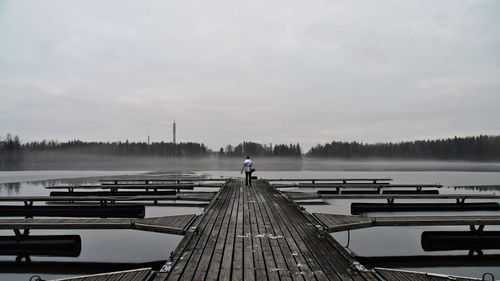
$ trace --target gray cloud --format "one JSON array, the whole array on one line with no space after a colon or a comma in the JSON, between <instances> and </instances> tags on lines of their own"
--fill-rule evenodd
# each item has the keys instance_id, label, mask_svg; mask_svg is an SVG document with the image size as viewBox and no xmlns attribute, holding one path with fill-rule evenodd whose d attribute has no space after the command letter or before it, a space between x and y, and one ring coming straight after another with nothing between
<instances>
[{"instance_id":1,"label":"gray cloud","mask_svg":"<svg viewBox=\"0 0 500 281\"><path fill-rule=\"evenodd\" d=\"M140 1L4 1L0 2L0 135L9 132L19 134L24 141L44 138L98 140L145 140L149 133L154 140L171 139L171 121L178 120L179 139L204 142L213 148L246 140L279 143L300 142L306 146L333 140L383 141L499 133L498 111L500 104L500 34L497 1L274 1Z\"/></svg>"}]
</instances>

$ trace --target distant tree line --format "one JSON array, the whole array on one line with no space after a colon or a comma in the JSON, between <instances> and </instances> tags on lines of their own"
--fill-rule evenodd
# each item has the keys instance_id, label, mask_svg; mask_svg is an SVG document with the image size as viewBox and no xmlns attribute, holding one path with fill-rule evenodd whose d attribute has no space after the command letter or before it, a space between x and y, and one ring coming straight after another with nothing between
<instances>
[{"instance_id":1,"label":"distant tree line","mask_svg":"<svg viewBox=\"0 0 500 281\"><path fill-rule=\"evenodd\" d=\"M35 141L22 144L21 148L23 152L40 151L74 152L81 153L108 154L112 155L135 156L158 156L181 157L196 157L208 155L209 150L204 144L189 142L174 143L168 142L154 142L150 144L143 142L85 142L77 140L67 142L47 141Z\"/></svg>"},{"instance_id":2,"label":"distant tree line","mask_svg":"<svg viewBox=\"0 0 500 281\"><path fill-rule=\"evenodd\" d=\"M6 152L12 152L21 150L21 144L18 136L17 135L13 137L10 133L5 137L6 138L2 140L1 136L0 139L0 153L1 151Z\"/></svg>"},{"instance_id":3,"label":"distant tree line","mask_svg":"<svg viewBox=\"0 0 500 281\"><path fill-rule=\"evenodd\" d=\"M229 145L214 152L201 143L189 142L174 143L170 142L154 142L149 144L145 142L87 142L76 140L65 142L60 142L52 140L34 141L25 143L21 143L18 136L7 135L4 139L0 137L0 162L10 162L23 158L19 157L30 152L61 152L106 155L131 156L187 157L201 157L215 155L221 157L243 157L247 155L254 157L302 157L303 153L300 144L262 144L254 142L244 142L235 146ZM305 155L309 157L320 158L329 158L352 159L356 158L405 159L427 159L481 161L500 161L500 136L491 136L481 135L475 137L455 138L432 140L424 140L394 143L380 143L370 144L359 142L346 142L334 141L324 144L319 144L311 148Z\"/></svg>"},{"instance_id":4,"label":"distant tree line","mask_svg":"<svg viewBox=\"0 0 500 281\"><path fill-rule=\"evenodd\" d=\"M332 141L331 143L319 144L309 150L306 155L310 157L327 158L342 158L346 159L359 158L409 159L427 159L450 160L485 161L489 161L500 160L500 136L491 136L482 135L474 137L469 137L461 138L457 137L445 139L433 140L424 140L393 143L381 143L369 144L357 142L346 142Z\"/></svg>"},{"instance_id":5,"label":"distant tree line","mask_svg":"<svg viewBox=\"0 0 500 281\"><path fill-rule=\"evenodd\" d=\"M254 157L302 157L302 152L300 144L278 144L273 146L272 144L267 145L253 142L243 142L234 147L231 145L227 145L225 149L221 147L219 151L219 156L234 157L243 157L247 155Z\"/></svg>"},{"instance_id":6,"label":"distant tree line","mask_svg":"<svg viewBox=\"0 0 500 281\"><path fill-rule=\"evenodd\" d=\"M19 152L21 151L22 147L18 136L13 136L9 133L3 140L0 136L0 169L4 169L4 166L8 166L12 164L16 164L20 161Z\"/></svg>"},{"instance_id":7,"label":"distant tree line","mask_svg":"<svg viewBox=\"0 0 500 281\"><path fill-rule=\"evenodd\" d=\"M107 155L138 156L180 157L197 157L210 156L214 154L225 157L241 157L248 155L255 157L289 156L298 157L302 157L302 151L299 144L291 144L265 145L253 142L244 142L235 146L227 145L226 149L222 148L217 152L213 152L202 143L188 142L175 143L169 142L154 142L149 144L145 142L85 142L78 140L74 140L66 142L60 142L53 140L34 141L21 144L17 136L13 137L9 133L3 141L0 137L0 152L4 152L2 156L6 154L16 154L16 152L28 153L31 152L64 152Z\"/></svg>"}]
</instances>

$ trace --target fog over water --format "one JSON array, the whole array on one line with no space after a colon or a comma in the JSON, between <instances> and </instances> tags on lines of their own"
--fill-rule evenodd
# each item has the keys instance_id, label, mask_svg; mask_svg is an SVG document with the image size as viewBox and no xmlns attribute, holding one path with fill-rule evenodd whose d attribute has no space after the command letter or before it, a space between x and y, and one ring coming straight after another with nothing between
<instances>
[{"instance_id":1,"label":"fog over water","mask_svg":"<svg viewBox=\"0 0 500 281\"><path fill-rule=\"evenodd\" d=\"M18 160L8 165L4 165L3 170L78 170L101 171L196 171L205 170L215 171L219 170L224 171L237 170L241 167L243 158L216 157L190 158L154 157L136 156L132 157L74 153L44 153L43 157L29 161ZM283 157L272 157L268 158L253 158L258 170L265 171L500 171L500 163L496 162L437 161L433 160L424 161L418 160L352 159L351 160Z\"/></svg>"}]
</instances>

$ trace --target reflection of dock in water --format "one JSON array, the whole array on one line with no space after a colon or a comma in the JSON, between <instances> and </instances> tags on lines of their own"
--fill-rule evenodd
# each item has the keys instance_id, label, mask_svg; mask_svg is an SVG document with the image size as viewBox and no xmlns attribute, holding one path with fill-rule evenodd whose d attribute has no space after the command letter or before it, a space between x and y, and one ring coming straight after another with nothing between
<instances>
[{"instance_id":1,"label":"reflection of dock in water","mask_svg":"<svg viewBox=\"0 0 500 281\"><path fill-rule=\"evenodd\" d=\"M211 199L210 204L201 215L158 217L160 218L102 219L0 219L0 227L15 229L43 228L58 229L95 228L134 229L184 234L184 237L169 259L160 270L150 267L141 269L62 279L83 281L98 280L129 280L138 281L189 280L361 280L449 280L448 276L386 269L376 267L368 269L362 265L363 257L358 260L332 237L329 232L374 226L391 225L474 225L474 230L481 231L484 225L500 224L500 216L468 216L452 217L448 216L436 217L425 216L399 217L369 217L326 214L311 214L307 212L282 192L264 180L256 180L253 187L244 187L242 181L237 179L229 179L221 187L218 193ZM379 179L362 179L352 182L348 179L342 179L339 185L368 187L371 189L379 187ZM385 261L363 259L370 265L389 263L390 257L386 257ZM429 194L397 194L392 196L442 196ZM419 185L412 185L416 192L431 186ZM121 181L110 181L118 187L127 183ZM155 183L147 181L131 183L144 185ZM75 201L85 200L85 196L75 196ZM469 278L452 277L456 280L474 280ZM382 193L370 196L390 196ZM113 200L108 200L105 204L112 204ZM385 183L381 189L388 189ZM316 180L310 184L316 184Z\"/></svg>"}]
</instances>

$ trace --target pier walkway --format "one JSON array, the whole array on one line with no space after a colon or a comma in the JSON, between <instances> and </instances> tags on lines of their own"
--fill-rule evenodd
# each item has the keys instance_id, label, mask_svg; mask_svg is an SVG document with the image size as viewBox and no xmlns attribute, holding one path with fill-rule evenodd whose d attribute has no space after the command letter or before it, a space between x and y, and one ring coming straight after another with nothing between
<instances>
[{"instance_id":1,"label":"pier walkway","mask_svg":"<svg viewBox=\"0 0 500 281\"><path fill-rule=\"evenodd\" d=\"M173 256L174 265L169 273L159 273L154 281L171 280L377 280L370 274L356 274L350 262L351 256L329 235L325 235L317 230L315 219L295 205L266 182L261 180L255 181L254 187L243 187L241 180L230 180L204 215L195 222L198 232L188 233L182 241Z\"/></svg>"},{"instance_id":2,"label":"pier walkway","mask_svg":"<svg viewBox=\"0 0 500 281\"><path fill-rule=\"evenodd\" d=\"M264 180L256 180L253 187L244 187L241 179L229 179L202 214L198 215L163 269L158 272L141 269L139 278L132 277L122 278L128 274L138 274L137 271L121 272L115 274L97 275L64 279L84 281L97 280L139 280L143 281L198 280L351 280L363 281L404 280L450 280L448 276L390 270L378 268L367 270L354 260L353 256L325 231L316 217L307 212ZM465 278L456 278L452 280L476 280Z\"/></svg>"}]
</instances>

